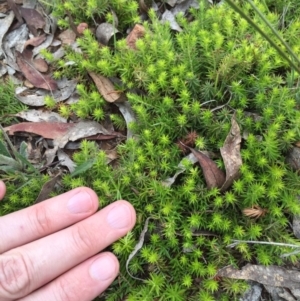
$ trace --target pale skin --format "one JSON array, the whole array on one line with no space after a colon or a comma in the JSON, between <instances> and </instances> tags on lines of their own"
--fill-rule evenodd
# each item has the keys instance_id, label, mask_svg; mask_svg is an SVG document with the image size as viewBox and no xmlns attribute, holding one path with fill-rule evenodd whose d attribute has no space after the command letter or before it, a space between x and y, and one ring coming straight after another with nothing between
<instances>
[{"instance_id":1,"label":"pale skin","mask_svg":"<svg viewBox=\"0 0 300 301\"><path fill-rule=\"evenodd\" d=\"M24 301L90 301L101 294L112 282L117 277L119 270L119 264L117 258L110 252L98 253L123 236L134 227L136 219L135 209L126 201L117 201L98 211L98 198L94 191L85 187L81 187L17 212L0 217L0 301L9 301L13 300ZM6 189L4 183L0 180L0 201L4 197Z\"/></svg>"}]
</instances>

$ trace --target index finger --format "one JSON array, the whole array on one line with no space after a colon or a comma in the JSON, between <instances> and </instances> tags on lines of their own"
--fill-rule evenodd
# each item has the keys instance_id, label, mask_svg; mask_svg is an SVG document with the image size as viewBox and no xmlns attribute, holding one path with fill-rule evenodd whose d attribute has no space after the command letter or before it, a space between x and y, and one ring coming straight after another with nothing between
<instances>
[{"instance_id":1,"label":"index finger","mask_svg":"<svg viewBox=\"0 0 300 301\"><path fill-rule=\"evenodd\" d=\"M0 254L5 252L13 248L23 245L60 230L88 217L97 211L98 207L98 198L94 191L86 187L80 187L58 196L22 210L0 217Z\"/></svg>"}]
</instances>

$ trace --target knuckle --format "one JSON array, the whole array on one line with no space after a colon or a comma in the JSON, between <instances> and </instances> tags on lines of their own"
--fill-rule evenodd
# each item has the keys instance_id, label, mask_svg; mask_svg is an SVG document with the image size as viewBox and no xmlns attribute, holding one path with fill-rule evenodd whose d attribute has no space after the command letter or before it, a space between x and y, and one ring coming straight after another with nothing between
<instances>
[{"instance_id":1,"label":"knuckle","mask_svg":"<svg viewBox=\"0 0 300 301\"><path fill-rule=\"evenodd\" d=\"M87 227L85 227L81 225L75 225L72 230L72 238L74 247L78 253L78 250L80 254L85 254L90 251L93 250L94 242L94 238L92 232L87 230Z\"/></svg>"},{"instance_id":2,"label":"knuckle","mask_svg":"<svg viewBox=\"0 0 300 301\"><path fill-rule=\"evenodd\" d=\"M51 224L51 219L49 216L49 214L46 209L45 206L32 206L33 214L29 216L31 216L31 220L34 227L38 234L43 235L45 235L45 233L49 233L51 230L52 222Z\"/></svg>"},{"instance_id":3,"label":"knuckle","mask_svg":"<svg viewBox=\"0 0 300 301\"><path fill-rule=\"evenodd\" d=\"M74 283L70 282L66 277L61 277L57 279L55 284L53 288L53 293L55 297L54 299L58 301L70 301L77 300L78 298L78 293L74 287Z\"/></svg>"},{"instance_id":4,"label":"knuckle","mask_svg":"<svg viewBox=\"0 0 300 301\"><path fill-rule=\"evenodd\" d=\"M15 254L4 254L0 256L0 296L4 295L9 298L17 298L26 295L30 292L31 282L32 278L29 271L28 266L24 257L20 252Z\"/></svg>"}]
</instances>

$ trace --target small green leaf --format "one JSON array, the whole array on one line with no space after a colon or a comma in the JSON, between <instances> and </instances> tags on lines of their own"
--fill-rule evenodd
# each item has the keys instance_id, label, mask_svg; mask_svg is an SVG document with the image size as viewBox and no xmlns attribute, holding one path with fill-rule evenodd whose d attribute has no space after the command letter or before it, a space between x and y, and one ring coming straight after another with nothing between
<instances>
[{"instance_id":1,"label":"small green leaf","mask_svg":"<svg viewBox=\"0 0 300 301\"><path fill-rule=\"evenodd\" d=\"M94 163L95 163L96 159L94 158L95 159L91 159L76 167L74 171L69 175L74 176L75 176L80 174L86 171L91 168Z\"/></svg>"},{"instance_id":2,"label":"small green leaf","mask_svg":"<svg viewBox=\"0 0 300 301\"><path fill-rule=\"evenodd\" d=\"M6 146L3 141L0 141L0 154L1 154L7 157L11 157L10 153L9 152L6 147Z\"/></svg>"},{"instance_id":3,"label":"small green leaf","mask_svg":"<svg viewBox=\"0 0 300 301\"><path fill-rule=\"evenodd\" d=\"M23 142L21 143L19 152L22 157L27 159L28 157L28 155L27 150L28 146L25 141L21 141Z\"/></svg>"},{"instance_id":4,"label":"small green leaf","mask_svg":"<svg viewBox=\"0 0 300 301\"><path fill-rule=\"evenodd\" d=\"M0 162L1 166L6 166L6 165L11 167L13 169L19 169L20 167L20 166L19 162L18 162L10 157L5 156L1 154L0 155Z\"/></svg>"}]
</instances>

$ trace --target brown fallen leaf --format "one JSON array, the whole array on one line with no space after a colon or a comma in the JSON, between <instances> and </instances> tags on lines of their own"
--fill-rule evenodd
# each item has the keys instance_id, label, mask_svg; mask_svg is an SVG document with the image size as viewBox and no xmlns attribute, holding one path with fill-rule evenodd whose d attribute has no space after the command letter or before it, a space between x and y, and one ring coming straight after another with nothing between
<instances>
[{"instance_id":1,"label":"brown fallen leaf","mask_svg":"<svg viewBox=\"0 0 300 301\"><path fill-rule=\"evenodd\" d=\"M62 148L66 145L68 141L74 141L85 138L100 133L110 135L111 133L106 130L102 125L96 122L88 121L83 121L76 123L64 123L58 122L54 123L42 122L28 122L16 124L7 127L3 130L8 131L8 135L13 135L18 132L22 132L31 133L41 136L47 139L54 139L54 145Z\"/></svg>"},{"instance_id":2,"label":"brown fallen leaf","mask_svg":"<svg viewBox=\"0 0 300 301\"><path fill-rule=\"evenodd\" d=\"M136 24L132 30L129 34L126 39L126 42L129 48L136 49L136 41L144 36L145 32L145 28L141 25L140 24Z\"/></svg>"},{"instance_id":3,"label":"brown fallen leaf","mask_svg":"<svg viewBox=\"0 0 300 301\"><path fill-rule=\"evenodd\" d=\"M21 53L15 50L16 56L16 61L20 69L26 78L27 79L36 87L48 90L52 90L53 91L57 89L57 85L56 81L52 79L49 75L43 75L35 68L31 59L32 57L32 52L27 49L23 49L25 50Z\"/></svg>"},{"instance_id":4,"label":"brown fallen leaf","mask_svg":"<svg viewBox=\"0 0 300 301\"><path fill-rule=\"evenodd\" d=\"M114 86L110 80L100 75L93 72L89 72L89 74L93 80L98 90L103 97L106 101L111 103L118 102L123 102L127 100L126 95L122 92L115 91L115 90Z\"/></svg>"},{"instance_id":5,"label":"brown fallen leaf","mask_svg":"<svg viewBox=\"0 0 300 301\"><path fill-rule=\"evenodd\" d=\"M45 34L35 37L32 38L26 41L24 45L24 49L29 45L34 46L34 47L38 46L46 40L46 35Z\"/></svg>"},{"instance_id":6,"label":"brown fallen leaf","mask_svg":"<svg viewBox=\"0 0 300 301\"><path fill-rule=\"evenodd\" d=\"M46 23L45 20L41 14L36 10L31 8L27 8L21 7L20 10L21 14L25 21L29 29L34 36L37 36L38 34L37 29L43 29Z\"/></svg>"},{"instance_id":7,"label":"brown fallen leaf","mask_svg":"<svg viewBox=\"0 0 300 301\"><path fill-rule=\"evenodd\" d=\"M62 172L60 171L59 173L43 185L43 186L37 198L34 203L35 204L43 201L49 198L51 194L51 191L52 193L56 184L60 179L62 176Z\"/></svg>"},{"instance_id":8,"label":"brown fallen leaf","mask_svg":"<svg viewBox=\"0 0 300 301\"><path fill-rule=\"evenodd\" d=\"M219 168L218 167L216 163L207 156L201 152L182 144L186 147L192 152L197 159L202 169L207 186L208 190L216 187L221 188L225 181L225 175L223 171Z\"/></svg>"},{"instance_id":9,"label":"brown fallen leaf","mask_svg":"<svg viewBox=\"0 0 300 301\"><path fill-rule=\"evenodd\" d=\"M235 119L234 115L231 120L231 128L227 136L223 146L220 150L224 163L226 171L226 178L225 183L221 186L221 191L225 191L231 186L234 181L238 179L240 175L239 170L242 164L242 160L240 152L241 136L239 125Z\"/></svg>"},{"instance_id":10,"label":"brown fallen leaf","mask_svg":"<svg viewBox=\"0 0 300 301\"><path fill-rule=\"evenodd\" d=\"M247 208L243 210L243 214L246 216L250 217L255 218L263 217L268 211L267 209L264 209L257 205L255 205L251 207L253 208Z\"/></svg>"},{"instance_id":11,"label":"brown fallen leaf","mask_svg":"<svg viewBox=\"0 0 300 301\"><path fill-rule=\"evenodd\" d=\"M217 276L226 277L236 279L251 280L267 285L278 287L283 287L291 289L295 289L300 287L300 272L296 270L289 270L282 267L276 266L265 266L248 264L240 270L237 269L232 266L230 266L223 268L218 271Z\"/></svg>"}]
</instances>

